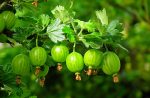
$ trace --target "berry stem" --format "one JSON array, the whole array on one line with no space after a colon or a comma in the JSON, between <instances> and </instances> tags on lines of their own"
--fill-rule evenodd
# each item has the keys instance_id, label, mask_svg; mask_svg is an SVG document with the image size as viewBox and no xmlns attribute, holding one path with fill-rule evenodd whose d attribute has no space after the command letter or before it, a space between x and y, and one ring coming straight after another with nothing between
<instances>
[{"instance_id":1,"label":"berry stem","mask_svg":"<svg viewBox=\"0 0 150 98\"><path fill-rule=\"evenodd\" d=\"M73 26L74 33L78 32L76 30L73 22L71 22L72 28Z\"/></svg>"},{"instance_id":2,"label":"berry stem","mask_svg":"<svg viewBox=\"0 0 150 98\"><path fill-rule=\"evenodd\" d=\"M36 40L36 47L38 47L38 35L37 33Z\"/></svg>"},{"instance_id":3,"label":"berry stem","mask_svg":"<svg viewBox=\"0 0 150 98\"><path fill-rule=\"evenodd\" d=\"M107 52L108 50L109 52L107 45L105 43L104 46Z\"/></svg>"},{"instance_id":4,"label":"berry stem","mask_svg":"<svg viewBox=\"0 0 150 98\"><path fill-rule=\"evenodd\" d=\"M78 36L82 35L82 33L83 29L82 28L78 34Z\"/></svg>"},{"instance_id":5,"label":"berry stem","mask_svg":"<svg viewBox=\"0 0 150 98\"><path fill-rule=\"evenodd\" d=\"M73 48L73 52L75 52L76 42L74 42Z\"/></svg>"}]
</instances>

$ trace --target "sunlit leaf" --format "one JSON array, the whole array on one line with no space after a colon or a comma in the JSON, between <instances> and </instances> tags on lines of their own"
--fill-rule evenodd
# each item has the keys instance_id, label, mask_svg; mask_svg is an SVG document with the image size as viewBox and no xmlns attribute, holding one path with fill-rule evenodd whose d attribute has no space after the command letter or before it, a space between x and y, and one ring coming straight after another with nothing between
<instances>
[{"instance_id":1,"label":"sunlit leaf","mask_svg":"<svg viewBox=\"0 0 150 98\"><path fill-rule=\"evenodd\" d=\"M44 27L45 29L46 25L47 27L50 21L50 17L48 15L42 14L41 16L40 14L39 20L42 25L43 29Z\"/></svg>"},{"instance_id":2,"label":"sunlit leaf","mask_svg":"<svg viewBox=\"0 0 150 98\"><path fill-rule=\"evenodd\" d=\"M47 33L50 39L55 43L57 43L59 41L63 41L65 38L64 32L61 30L63 29L65 25L60 23L60 21L61 20L57 19L53 22L55 23L53 23L49 25L48 25L47 29Z\"/></svg>"},{"instance_id":3,"label":"sunlit leaf","mask_svg":"<svg viewBox=\"0 0 150 98\"><path fill-rule=\"evenodd\" d=\"M69 41L71 42L75 42L75 36L74 32L70 27L66 26L63 28L63 31L66 35Z\"/></svg>"},{"instance_id":4,"label":"sunlit leaf","mask_svg":"<svg viewBox=\"0 0 150 98\"><path fill-rule=\"evenodd\" d=\"M108 25L108 17L106 13L106 10L104 9L102 10L96 11L96 15L99 20L101 21L102 25Z\"/></svg>"},{"instance_id":5,"label":"sunlit leaf","mask_svg":"<svg viewBox=\"0 0 150 98\"><path fill-rule=\"evenodd\" d=\"M82 21L78 19L76 19L75 22L77 22L79 27L81 27L81 29L85 29L90 32L94 32L96 28L95 24L91 21L90 20L87 22Z\"/></svg>"},{"instance_id":6,"label":"sunlit leaf","mask_svg":"<svg viewBox=\"0 0 150 98\"><path fill-rule=\"evenodd\" d=\"M97 49L99 49L102 45L102 41L101 36L99 32L93 32L93 33L80 36L82 37L80 38L79 36L79 41L80 39L87 48L91 47Z\"/></svg>"},{"instance_id":7,"label":"sunlit leaf","mask_svg":"<svg viewBox=\"0 0 150 98\"><path fill-rule=\"evenodd\" d=\"M70 14L64 7L59 5L60 6L57 6L51 11L54 16L54 17L59 19L63 22L66 23L64 22L68 22L72 20L72 18Z\"/></svg>"},{"instance_id":8,"label":"sunlit leaf","mask_svg":"<svg viewBox=\"0 0 150 98\"><path fill-rule=\"evenodd\" d=\"M121 23L120 24L119 20L114 20L110 22L106 31L113 35L117 33L121 33L119 32L123 31L123 27Z\"/></svg>"}]
</instances>

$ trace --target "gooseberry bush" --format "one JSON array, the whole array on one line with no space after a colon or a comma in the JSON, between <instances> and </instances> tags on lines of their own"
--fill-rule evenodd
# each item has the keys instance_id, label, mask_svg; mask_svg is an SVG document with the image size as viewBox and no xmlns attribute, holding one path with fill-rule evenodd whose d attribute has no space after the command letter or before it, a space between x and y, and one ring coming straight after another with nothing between
<instances>
[{"instance_id":1,"label":"gooseberry bush","mask_svg":"<svg viewBox=\"0 0 150 98\"><path fill-rule=\"evenodd\" d=\"M33 74L38 81L38 82L42 87L44 86L45 76L49 73L49 69L53 66L57 66L56 69L60 74L64 67L68 67L67 68L69 72L75 74L75 80L82 80L85 74L89 76L100 75L97 73L102 72L113 77L115 83L119 82L118 73L121 66L119 58L117 55L117 49L120 48L126 50L120 43L123 39L123 34L121 33L123 30L123 25L117 19L109 20L105 9L95 11L95 15L90 15L94 17L91 17L88 21L84 21L76 18L78 14L72 10L71 6L67 8L61 5L58 5L54 8L51 11L49 7L51 3L47 1L43 1L23 0L24 1L16 0L11 0L11 4L14 9L9 11L7 10L1 10L0 17L0 34L1 38L0 42L5 43L9 43L11 47L16 48L20 47L21 51L13 57L11 64L7 65L7 67L11 68L13 73L16 77L16 82L15 84L18 88L22 86L23 82L20 80L25 77L31 77ZM16 94L19 95L23 92L19 89L21 93ZM6 83L2 81L2 85ZM80 74L82 74L82 79ZM67 78L72 78L71 76ZM3 65L2 68L4 70Z\"/></svg>"}]
</instances>

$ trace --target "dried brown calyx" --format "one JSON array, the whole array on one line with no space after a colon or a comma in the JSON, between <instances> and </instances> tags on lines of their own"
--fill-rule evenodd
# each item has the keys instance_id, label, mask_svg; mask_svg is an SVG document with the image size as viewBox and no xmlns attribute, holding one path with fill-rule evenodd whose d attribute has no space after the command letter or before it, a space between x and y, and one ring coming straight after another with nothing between
<instances>
[{"instance_id":1,"label":"dried brown calyx","mask_svg":"<svg viewBox=\"0 0 150 98\"><path fill-rule=\"evenodd\" d=\"M75 80L81 81L81 78L80 73L76 72L78 73L75 73Z\"/></svg>"},{"instance_id":2,"label":"dried brown calyx","mask_svg":"<svg viewBox=\"0 0 150 98\"><path fill-rule=\"evenodd\" d=\"M93 75L97 75L98 71L95 69L93 69L92 74Z\"/></svg>"},{"instance_id":3,"label":"dried brown calyx","mask_svg":"<svg viewBox=\"0 0 150 98\"><path fill-rule=\"evenodd\" d=\"M57 65L57 70L60 71L62 70L62 65L63 64L59 63Z\"/></svg>"},{"instance_id":4,"label":"dried brown calyx","mask_svg":"<svg viewBox=\"0 0 150 98\"><path fill-rule=\"evenodd\" d=\"M88 71L87 69L86 73L88 76L92 75L92 68L88 68Z\"/></svg>"},{"instance_id":5,"label":"dried brown calyx","mask_svg":"<svg viewBox=\"0 0 150 98\"><path fill-rule=\"evenodd\" d=\"M33 4L36 8L38 5L38 0L34 0L34 2L32 2L32 6Z\"/></svg>"},{"instance_id":6,"label":"dried brown calyx","mask_svg":"<svg viewBox=\"0 0 150 98\"><path fill-rule=\"evenodd\" d=\"M41 77L39 80L39 84L42 88L44 86L45 82L45 77Z\"/></svg>"},{"instance_id":7,"label":"dried brown calyx","mask_svg":"<svg viewBox=\"0 0 150 98\"><path fill-rule=\"evenodd\" d=\"M35 71L35 75L38 76L41 71L41 68L40 67L36 67Z\"/></svg>"},{"instance_id":8,"label":"dried brown calyx","mask_svg":"<svg viewBox=\"0 0 150 98\"><path fill-rule=\"evenodd\" d=\"M21 84L21 77L22 76L18 75L16 77L16 84L19 85Z\"/></svg>"},{"instance_id":9,"label":"dried brown calyx","mask_svg":"<svg viewBox=\"0 0 150 98\"><path fill-rule=\"evenodd\" d=\"M117 74L113 75L113 81L114 83L118 83L119 82L119 78Z\"/></svg>"},{"instance_id":10,"label":"dried brown calyx","mask_svg":"<svg viewBox=\"0 0 150 98\"><path fill-rule=\"evenodd\" d=\"M85 70L85 72L88 76L95 75L97 74L97 70L96 69L88 68L88 70Z\"/></svg>"}]
</instances>

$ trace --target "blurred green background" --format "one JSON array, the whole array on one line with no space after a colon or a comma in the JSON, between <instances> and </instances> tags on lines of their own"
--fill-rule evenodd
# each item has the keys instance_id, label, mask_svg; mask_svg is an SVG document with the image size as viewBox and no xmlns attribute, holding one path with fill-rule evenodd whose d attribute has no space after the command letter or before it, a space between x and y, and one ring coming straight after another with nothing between
<instances>
[{"instance_id":1,"label":"blurred green background","mask_svg":"<svg viewBox=\"0 0 150 98\"><path fill-rule=\"evenodd\" d=\"M100 10L106 7L107 14L110 20L115 19L119 19L124 25L124 31L122 32L124 35L124 41L122 45L127 48L129 52L123 50L119 50L119 55L121 62L121 70L119 74L120 81L117 85L112 82L112 77L99 74L98 75L89 77L84 75L82 81L75 81L72 73L70 73L65 67L62 72L57 72L56 67L51 67L45 81L45 85L42 89L39 85L35 83L34 74L30 79L26 78L27 87L22 86L25 94L23 98L29 98L27 96L34 96L32 98L37 98L34 95L38 98L150 98L150 59L150 4L150 0L74 0L73 3L72 8L76 13L76 18L78 18L85 21L89 20L96 10ZM18 48L14 49L8 48L3 48L9 46L6 44L1 44L0 49L0 65L11 62L12 58L21 51L23 51ZM52 10L56 5L63 5L67 7L71 6L71 0L47 0L51 2L51 6ZM5 95L1 91L0 96ZM12 96L10 98L18 98Z\"/></svg>"}]
</instances>

